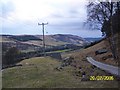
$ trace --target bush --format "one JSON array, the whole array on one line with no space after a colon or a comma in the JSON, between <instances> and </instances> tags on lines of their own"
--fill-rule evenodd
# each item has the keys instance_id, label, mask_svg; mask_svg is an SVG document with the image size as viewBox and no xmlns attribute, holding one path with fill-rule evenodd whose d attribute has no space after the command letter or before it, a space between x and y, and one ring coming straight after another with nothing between
<instances>
[{"instance_id":1,"label":"bush","mask_svg":"<svg viewBox=\"0 0 120 90\"><path fill-rule=\"evenodd\" d=\"M20 53L18 49L15 47L11 47L5 54L3 60L3 65L9 65L13 64L17 62L17 58Z\"/></svg>"}]
</instances>

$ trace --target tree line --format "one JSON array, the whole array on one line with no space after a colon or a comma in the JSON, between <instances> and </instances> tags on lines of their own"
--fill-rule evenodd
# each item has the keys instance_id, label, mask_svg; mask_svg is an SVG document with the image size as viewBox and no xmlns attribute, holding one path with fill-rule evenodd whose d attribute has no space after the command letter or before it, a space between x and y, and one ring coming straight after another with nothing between
<instances>
[{"instance_id":1,"label":"tree line","mask_svg":"<svg viewBox=\"0 0 120 90\"><path fill-rule=\"evenodd\" d=\"M21 52L17 47L13 47L9 48L3 46L2 49L3 53L2 51L2 66L3 68L8 67L17 63L21 61L22 60L34 57L39 57L44 55L43 52L43 50L39 49L41 50L38 50L30 52ZM59 50L71 49L75 49L82 48L81 46L71 45L72 44L68 45L70 44L67 45L55 46L51 48L46 48L46 50L44 51L49 52ZM49 53L45 55L51 56L50 55L51 53Z\"/></svg>"}]
</instances>

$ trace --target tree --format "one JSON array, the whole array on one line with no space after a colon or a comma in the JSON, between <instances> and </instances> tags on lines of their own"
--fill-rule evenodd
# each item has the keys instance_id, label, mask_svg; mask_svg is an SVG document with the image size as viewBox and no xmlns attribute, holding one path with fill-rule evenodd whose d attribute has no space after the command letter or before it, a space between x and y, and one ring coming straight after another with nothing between
<instances>
[{"instance_id":1,"label":"tree","mask_svg":"<svg viewBox=\"0 0 120 90\"><path fill-rule=\"evenodd\" d=\"M112 12L112 16L119 8L119 6L120 2L110 2L110 0L107 1L109 2L89 2L87 6L87 11L88 13L87 18L88 16L87 20L89 24L90 23L91 26L92 24L95 29L96 27L95 26L99 27L100 24L102 26L104 22L104 21L108 21L110 19L111 15Z\"/></svg>"},{"instance_id":2,"label":"tree","mask_svg":"<svg viewBox=\"0 0 120 90\"><path fill-rule=\"evenodd\" d=\"M120 12L117 12L112 16L112 22L113 34L119 33L120 31L119 27L120 29ZM102 26L101 31L105 33L108 38L109 36L110 38L111 34L110 28L111 30L110 26L110 22L111 20L107 20L109 21L105 21Z\"/></svg>"},{"instance_id":3,"label":"tree","mask_svg":"<svg viewBox=\"0 0 120 90\"><path fill-rule=\"evenodd\" d=\"M14 64L16 62L17 56L18 56L20 52L19 51L16 47L11 47L5 54L3 61L3 64L8 65Z\"/></svg>"},{"instance_id":4,"label":"tree","mask_svg":"<svg viewBox=\"0 0 120 90\"><path fill-rule=\"evenodd\" d=\"M88 17L87 21L91 26L92 24L92 28L96 28L96 27L101 30L104 36L111 37L110 39L111 43L110 41L112 53L114 58L115 58L116 60L117 56L115 52L116 50L114 37L115 27L117 24L113 24L116 22L113 23L113 16L114 18L116 13L117 17L119 17L118 15L120 8L120 2L111 2L111 0L107 0L107 2L89 2L88 6L87 7ZM118 24L118 21L117 22Z\"/></svg>"}]
</instances>

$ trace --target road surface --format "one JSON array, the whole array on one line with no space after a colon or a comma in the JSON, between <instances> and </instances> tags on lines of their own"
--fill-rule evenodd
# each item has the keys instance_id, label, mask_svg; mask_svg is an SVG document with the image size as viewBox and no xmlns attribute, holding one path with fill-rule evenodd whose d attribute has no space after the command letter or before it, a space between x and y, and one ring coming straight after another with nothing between
<instances>
[{"instance_id":1,"label":"road surface","mask_svg":"<svg viewBox=\"0 0 120 90\"><path fill-rule=\"evenodd\" d=\"M120 77L120 68L118 67L106 64L96 61L91 57L87 57L87 61L99 68L108 72L115 75Z\"/></svg>"}]
</instances>

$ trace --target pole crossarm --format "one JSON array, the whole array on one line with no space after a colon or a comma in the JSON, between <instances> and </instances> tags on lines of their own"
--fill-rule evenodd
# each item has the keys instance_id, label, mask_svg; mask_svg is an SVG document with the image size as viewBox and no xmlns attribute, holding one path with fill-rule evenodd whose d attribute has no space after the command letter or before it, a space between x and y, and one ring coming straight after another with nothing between
<instances>
[{"instance_id":1,"label":"pole crossarm","mask_svg":"<svg viewBox=\"0 0 120 90\"><path fill-rule=\"evenodd\" d=\"M42 24L38 23L38 25L47 25L48 23L49 22L45 23L40 23Z\"/></svg>"}]
</instances>

